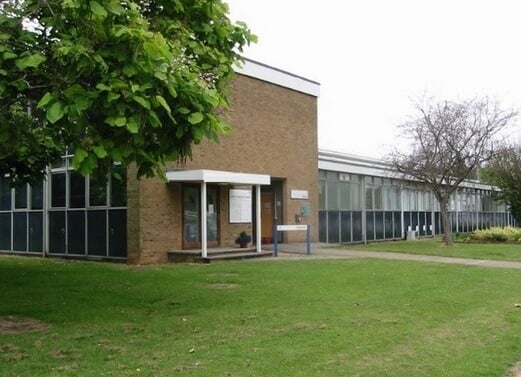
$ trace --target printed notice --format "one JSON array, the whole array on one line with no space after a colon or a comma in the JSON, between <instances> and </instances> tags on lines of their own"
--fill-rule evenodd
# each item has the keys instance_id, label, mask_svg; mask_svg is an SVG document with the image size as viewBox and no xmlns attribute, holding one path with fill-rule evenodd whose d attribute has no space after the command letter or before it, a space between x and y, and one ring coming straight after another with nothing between
<instances>
[{"instance_id":1,"label":"printed notice","mask_svg":"<svg viewBox=\"0 0 521 377\"><path fill-rule=\"evenodd\" d=\"M230 189L229 194L229 223L252 223L252 194L251 190L239 189Z\"/></svg>"}]
</instances>

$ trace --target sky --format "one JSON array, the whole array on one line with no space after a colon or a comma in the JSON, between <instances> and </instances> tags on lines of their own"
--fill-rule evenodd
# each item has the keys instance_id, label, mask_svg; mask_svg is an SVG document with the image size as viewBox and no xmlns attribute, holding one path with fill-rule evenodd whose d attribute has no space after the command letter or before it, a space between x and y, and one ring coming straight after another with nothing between
<instances>
[{"instance_id":1,"label":"sky","mask_svg":"<svg viewBox=\"0 0 521 377\"><path fill-rule=\"evenodd\" d=\"M517 0L309 0L223 0L230 6L230 19L244 21L258 38L258 42L245 49L243 56L321 83L318 104L318 148L382 159L396 146L404 145L396 126L405 122L415 113L411 102L427 95L442 99L460 100L487 96L498 100L505 107L521 108L521 1Z\"/></svg>"}]
</instances>

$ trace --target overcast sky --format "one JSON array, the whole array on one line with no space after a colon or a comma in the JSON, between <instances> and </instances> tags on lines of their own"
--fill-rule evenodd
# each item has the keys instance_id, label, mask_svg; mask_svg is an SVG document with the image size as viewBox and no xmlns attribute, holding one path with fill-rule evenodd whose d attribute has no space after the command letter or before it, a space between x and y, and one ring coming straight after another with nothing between
<instances>
[{"instance_id":1,"label":"overcast sky","mask_svg":"<svg viewBox=\"0 0 521 377\"><path fill-rule=\"evenodd\" d=\"M521 1L517 0L343 0L223 0L229 4L231 20L243 20L258 37L258 43L246 49L244 56L319 82L321 86L318 115L319 148L332 150L370 157L383 157L395 143L400 143L395 126L405 121L412 112L411 101L425 93L445 99L460 99L478 96L490 96L498 99L506 106L521 108Z\"/></svg>"}]
</instances>

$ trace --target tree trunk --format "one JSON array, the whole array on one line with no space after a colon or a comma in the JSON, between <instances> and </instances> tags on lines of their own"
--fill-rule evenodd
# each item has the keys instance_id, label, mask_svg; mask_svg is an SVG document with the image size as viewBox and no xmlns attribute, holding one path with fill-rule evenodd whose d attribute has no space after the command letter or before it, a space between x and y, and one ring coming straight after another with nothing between
<instances>
[{"instance_id":1,"label":"tree trunk","mask_svg":"<svg viewBox=\"0 0 521 377\"><path fill-rule=\"evenodd\" d=\"M439 199L441 219L443 228L443 240L446 246L453 246L452 229L449 215L448 210L448 199L444 198Z\"/></svg>"}]
</instances>

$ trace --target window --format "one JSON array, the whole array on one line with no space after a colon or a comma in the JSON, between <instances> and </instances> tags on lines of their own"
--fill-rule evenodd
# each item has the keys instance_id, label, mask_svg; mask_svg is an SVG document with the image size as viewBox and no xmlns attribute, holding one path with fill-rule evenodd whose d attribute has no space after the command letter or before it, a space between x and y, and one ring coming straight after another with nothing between
<instances>
[{"instance_id":1,"label":"window","mask_svg":"<svg viewBox=\"0 0 521 377\"><path fill-rule=\"evenodd\" d=\"M66 173L56 173L51 175L51 207L66 207Z\"/></svg>"},{"instance_id":2,"label":"window","mask_svg":"<svg viewBox=\"0 0 521 377\"><path fill-rule=\"evenodd\" d=\"M366 209L372 210L374 208L373 197L373 188L371 187L366 187L366 201L365 205Z\"/></svg>"},{"instance_id":3,"label":"window","mask_svg":"<svg viewBox=\"0 0 521 377\"><path fill-rule=\"evenodd\" d=\"M336 182L329 182L328 180L327 185L327 209L338 209L339 205L338 200L338 183Z\"/></svg>"},{"instance_id":4,"label":"window","mask_svg":"<svg viewBox=\"0 0 521 377\"><path fill-rule=\"evenodd\" d=\"M97 177L91 176L89 179L89 206L103 206L107 205L107 177Z\"/></svg>"},{"instance_id":5,"label":"window","mask_svg":"<svg viewBox=\"0 0 521 377\"><path fill-rule=\"evenodd\" d=\"M3 179L0 179L0 210L11 210L11 188L7 181Z\"/></svg>"},{"instance_id":6,"label":"window","mask_svg":"<svg viewBox=\"0 0 521 377\"><path fill-rule=\"evenodd\" d=\"M69 175L69 208L85 208L85 179L82 175L75 171L71 171Z\"/></svg>"},{"instance_id":7,"label":"window","mask_svg":"<svg viewBox=\"0 0 521 377\"><path fill-rule=\"evenodd\" d=\"M383 209L382 198L382 187L377 187L375 188L374 189L374 209L380 210Z\"/></svg>"},{"instance_id":8,"label":"window","mask_svg":"<svg viewBox=\"0 0 521 377\"><path fill-rule=\"evenodd\" d=\"M348 183L342 182L338 184L339 194L339 208L342 209L350 209L350 184Z\"/></svg>"},{"instance_id":9,"label":"window","mask_svg":"<svg viewBox=\"0 0 521 377\"><path fill-rule=\"evenodd\" d=\"M326 207L326 181L321 180L319 183L319 209L325 209Z\"/></svg>"},{"instance_id":10,"label":"window","mask_svg":"<svg viewBox=\"0 0 521 377\"><path fill-rule=\"evenodd\" d=\"M15 188L15 208L18 209L23 209L27 208L27 204L28 200L27 199L28 191L28 187L27 185L23 185Z\"/></svg>"},{"instance_id":11,"label":"window","mask_svg":"<svg viewBox=\"0 0 521 377\"><path fill-rule=\"evenodd\" d=\"M30 190L31 204L31 209L34 210L39 210L43 209L43 180L41 183L31 186Z\"/></svg>"}]
</instances>

